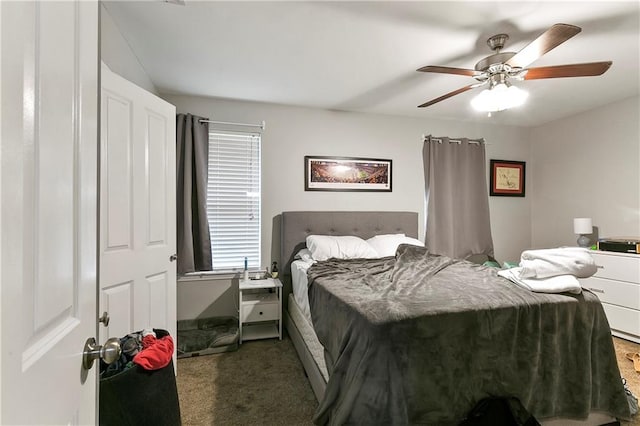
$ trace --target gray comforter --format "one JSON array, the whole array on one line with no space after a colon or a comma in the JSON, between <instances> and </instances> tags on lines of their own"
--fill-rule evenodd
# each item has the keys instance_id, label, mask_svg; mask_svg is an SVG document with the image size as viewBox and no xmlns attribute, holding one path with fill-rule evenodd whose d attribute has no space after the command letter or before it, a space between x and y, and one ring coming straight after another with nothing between
<instances>
[{"instance_id":1,"label":"gray comforter","mask_svg":"<svg viewBox=\"0 0 640 426\"><path fill-rule=\"evenodd\" d=\"M479 400L488 396L516 396L537 419L557 417L585 418L590 411L602 411L626 420L630 415L618 369L608 323L598 298L587 290L580 295L532 293L496 275L495 269L428 254L424 248L401 245L395 257L379 259L330 260L314 264L308 271L311 316L318 337L324 348L330 378L314 419L316 424L421 424L436 425L457 424Z\"/></svg>"}]
</instances>

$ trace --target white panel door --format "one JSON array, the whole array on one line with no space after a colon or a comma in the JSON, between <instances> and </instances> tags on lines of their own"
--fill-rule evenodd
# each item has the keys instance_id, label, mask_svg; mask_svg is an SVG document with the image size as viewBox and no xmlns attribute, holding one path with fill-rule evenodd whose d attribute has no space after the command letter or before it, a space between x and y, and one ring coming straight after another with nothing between
<instances>
[{"instance_id":1,"label":"white panel door","mask_svg":"<svg viewBox=\"0 0 640 426\"><path fill-rule=\"evenodd\" d=\"M101 79L102 90L101 109L101 172L100 264L101 312L107 312L110 319L108 327L102 329L100 339L110 336L120 336L145 328L161 328L167 330L176 339L176 262L170 259L176 249L175 170L175 107L114 73L103 64Z\"/></svg>"},{"instance_id":2,"label":"white panel door","mask_svg":"<svg viewBox=\"0 0 640 426\"><path fill-rule=\"evenodd\" d=\"M96 367L89 371L82 369L82 352L85 341L96 334L97 205L98 129L98 2L0 2L2 55L1 98L1 242L1 389L0 424L93 424L96 419Z\"/></svg>"}]
</instances>

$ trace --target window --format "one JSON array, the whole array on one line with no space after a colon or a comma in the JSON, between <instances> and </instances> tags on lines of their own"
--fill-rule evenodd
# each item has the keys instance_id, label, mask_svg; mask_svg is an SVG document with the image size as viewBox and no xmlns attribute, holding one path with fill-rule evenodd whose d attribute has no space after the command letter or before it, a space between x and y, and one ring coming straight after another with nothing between
<instances>
[{"instance_id":1,"label":"window","mask_svg":"<svg viewBox=\"0 0 640 426\"><path fill-rule=\"evenodd\" d=\"M256 134L217 131L209 133L209 154L207 200L207 214L210 230L212 250L212 265L214 271L230 270L244 267L244 259L247 258L249 268L260 268L261 261L260 256L261 175L260 154L261 136Z\"/></svg>"}]
</instances>

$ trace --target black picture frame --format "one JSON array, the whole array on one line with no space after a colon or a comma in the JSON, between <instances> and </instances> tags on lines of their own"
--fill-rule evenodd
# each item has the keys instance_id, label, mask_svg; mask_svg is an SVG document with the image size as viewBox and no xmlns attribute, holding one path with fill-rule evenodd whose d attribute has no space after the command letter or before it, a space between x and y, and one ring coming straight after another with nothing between
<instances>
[{"instance_id":1,"label":"black picture frame","mask_svg":"<svg viewBox=\"0 0 640 426\"><path fill-rule=\"evenodd\" d=\"M360 158L354 157L318 156L305 156L305 191L332 191L355 192L392 192L392 159Z\"/></svg>"},{"instance_id":2,"label":"black picture frame","mask_svg":"<svg viewBox=\"0 0 640 426\"><path fill-rule=\"evenodd\" d=\"M526 163L522 161L500 160L490 159L490 196L496 196L519 197L525 197L526 171Z\"/></svg>"}]
</instances>

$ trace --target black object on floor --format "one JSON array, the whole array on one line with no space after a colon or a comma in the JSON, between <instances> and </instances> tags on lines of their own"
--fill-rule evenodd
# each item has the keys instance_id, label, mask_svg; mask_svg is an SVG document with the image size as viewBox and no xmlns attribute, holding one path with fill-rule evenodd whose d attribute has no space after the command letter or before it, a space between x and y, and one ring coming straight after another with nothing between
<instances>
[{"instance_id":1,"label":"black object on floor","mask_svg":"<svg viewBox=\"0 0 640 426\"><path fill-rule=\"evenodd\" d=\"M461 422L459 426L540 426L540 424L524 407L516 397L489 397L480 400L468 414L467 418Z\"/></svg>"},{"instance_id":2,"label":"black object on floor","mask_svg":"<svg viewBox=\"0 0 640 426\"><path fill-rule=\"evenodd\" d=\"M178 358L212 354L238 350L238 319L235 317L212 317L203 319L183 320L178 321L178 335L177 348Z\"/></svg>"}]
</instances>

